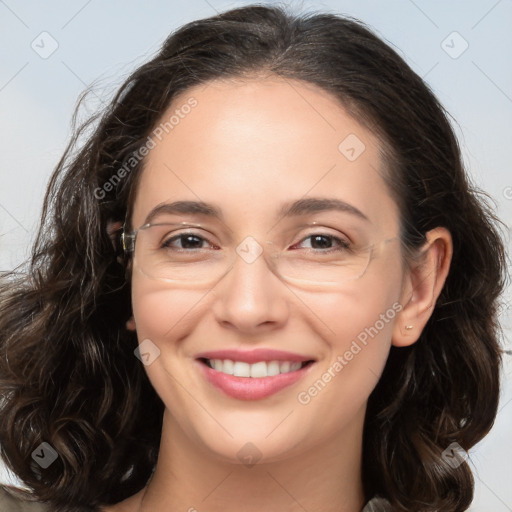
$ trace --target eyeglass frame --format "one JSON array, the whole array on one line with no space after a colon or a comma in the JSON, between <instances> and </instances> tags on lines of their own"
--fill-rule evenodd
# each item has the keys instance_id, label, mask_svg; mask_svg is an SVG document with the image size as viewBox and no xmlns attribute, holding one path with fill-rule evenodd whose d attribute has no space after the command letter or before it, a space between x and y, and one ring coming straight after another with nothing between
<instances>
[{"instance_id":1,"label":"eyeglass frame","mask_svg":"<svg viewBox=\"0 0 512 512\"><path fill-rule=\"evenodd\" d=\"M126 221L123 225L123 229L121 235L121 243L125 255L134 254L135 252L135 246L137 235L140 230L147 229L153 226L171 224L175 224L177 225L182 224L186 227L197 228L203 228L201 224L192 223L184 221L180 223L165 222L159 223L146 223L140 226L136 229L130 232L126 232ZM399 234L395 236L365 246L365 248L370 249L370 252L368 262L361 274L348 279L345 281L351 281L359 279L365 274L372 259L373 248L377 245L386 244L400 238ZM152 279L163 281L172 281L169 279L154 277L147 275ZM287 278L278 273L278 277L286 280ZM267 244L274 244L270 241L266 241ZM129 240L132 242L129 246L127 242ZM328 283L321 283L322 287Z\"/></svg>"}]
</instances>

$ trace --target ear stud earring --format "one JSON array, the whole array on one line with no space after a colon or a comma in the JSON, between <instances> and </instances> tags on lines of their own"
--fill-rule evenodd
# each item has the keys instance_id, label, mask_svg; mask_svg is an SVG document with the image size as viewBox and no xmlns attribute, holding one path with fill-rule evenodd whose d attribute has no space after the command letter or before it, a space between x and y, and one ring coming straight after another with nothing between
<instances>
[{"instance_id":1,"label":"ear stud earring","mask_svg":"<svg viewBox=\"0 0 512 512\"><path fill-rule=\"evenodd\" d=\"M405 329L408 330L409 330L413 329L413 325L405 325Z\"/></svg>"}]
</instances>

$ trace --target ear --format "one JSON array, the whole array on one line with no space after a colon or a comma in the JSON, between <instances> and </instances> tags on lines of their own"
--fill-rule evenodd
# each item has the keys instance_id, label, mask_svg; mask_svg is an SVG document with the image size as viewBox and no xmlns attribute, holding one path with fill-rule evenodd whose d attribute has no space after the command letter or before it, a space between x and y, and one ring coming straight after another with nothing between
<instances>
[{"instance_id":1,"label":"ear","mask_svg":"<svg viewBox=\"0 0 512 512\"><path fill-rule=\"evenodd\" d=\"M396 317L392 338L392 344L399 347L411 345L416 342L432 314L437 300L445 283L449 271L453 250L452 238L447 228L439 227L429 231L426 235L426 242L419 251L419 257L411 262L404 278L400 302L403 308Z\"/></svg>"},{"instance_id":2,"label":"ear","mask_svg":"<svg viewBox=\"0 0 512 512\"><path fill-rule=\"evenodd\" d=\"M107 233L109 237L110 238L115 251L117 252L119 249L117 241L117 233L121 230L123 226L122 222L118 221L108 220L107 223Z\"/></svg>"},{"instance_id":3,"label":"ear","mask_svg":"<svg viewBox=\"0 0 512 512\"><path fill-rule=\"evenodd\" d=\"M130 331L136 331L136 326L134 316L133 318L133 314L126 323L126 329Z\"/></svg>"}]
</instances>

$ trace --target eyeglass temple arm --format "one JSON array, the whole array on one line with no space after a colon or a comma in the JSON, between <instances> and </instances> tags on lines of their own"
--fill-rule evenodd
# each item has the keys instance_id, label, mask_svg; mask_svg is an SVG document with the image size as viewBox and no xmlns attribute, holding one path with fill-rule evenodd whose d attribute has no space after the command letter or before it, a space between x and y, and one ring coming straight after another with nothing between
<instances>
[{"instance_id":1,"label":"eyeglass temple arm","mask_svg":"<svg viewBox=\"0 0 512 512\"><path fill-rule=\"evenodd\" d=\"M121 236L121 241L124 252L128 253L133 252L134 248L134 244L136 233L127 233L126 230L126 223L124 223L123 226L123 230Z\"/></svg>"}]
</instances>

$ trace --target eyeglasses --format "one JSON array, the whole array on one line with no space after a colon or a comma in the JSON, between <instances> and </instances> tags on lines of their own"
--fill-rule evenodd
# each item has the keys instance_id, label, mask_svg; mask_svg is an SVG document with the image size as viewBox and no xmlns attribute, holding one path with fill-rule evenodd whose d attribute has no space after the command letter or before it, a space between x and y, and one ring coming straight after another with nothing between
<instances>
[{"instance_id":1,"label":"eyeglasses","mask_svg":"<svg viewBox=\"0 0 512 512\"><path fill-rule=\"evenodd\" d=\"M318 287L335 287L364 276L371 260L377 256L388 243L398 239L398 237L389 238L369 245L365 243L359 246L347 239L324 232L318 228L299 239L290 247L281 242L267 241L262 245L250 235L235 247L223 247L211 241L213 234L202 225L187 222L177 223L166 223L144 224L132 233L123 232L121 237L124 250L127 254L133 254L133 265L149 278L159 280L173 282L179 285L192 285L209 286L214 284L230 271L239 259L246 264L252 264L261 257L265 259L268 266L274 274L292 285L305 288ZM309 247L295 248L309 241Z\"/></svg>"}]
</instances>

